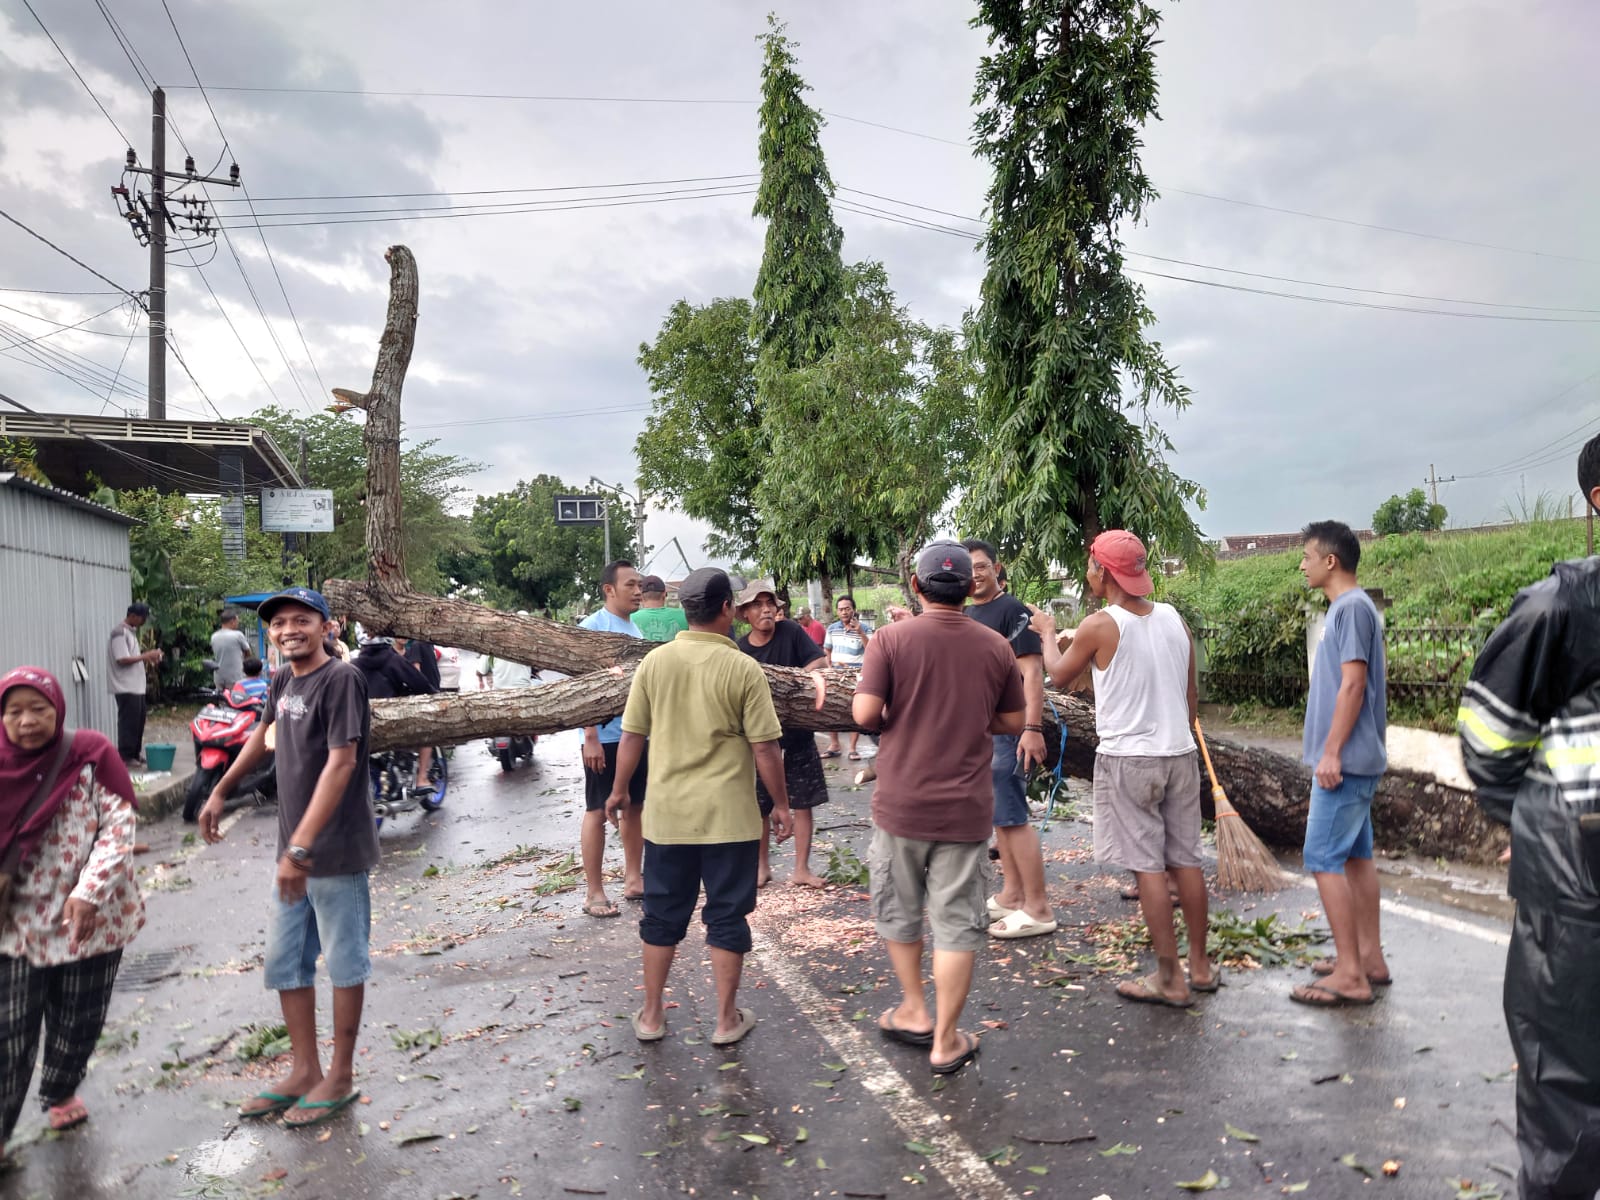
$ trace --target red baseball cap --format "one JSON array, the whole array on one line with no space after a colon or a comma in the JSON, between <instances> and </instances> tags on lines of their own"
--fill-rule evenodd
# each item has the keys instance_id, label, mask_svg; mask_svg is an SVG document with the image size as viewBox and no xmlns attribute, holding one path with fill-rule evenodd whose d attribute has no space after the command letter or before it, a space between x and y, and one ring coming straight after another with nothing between
<instances>
[{"instance_id":1,"label":"red baseball cap","mask_svg":"<svg viewBox=\"0 0 1600 1200\"><path fill-rule=\"evenodd\" d=\"M1098 535L1089 548L1090 556L1108 571L1124 592L1136 597L1143 597L1153 592L1153 583L1147 569L1147 556L1145 547L1138 537L1125 530L1107 530Z\"/></svg>"}]
</instances>

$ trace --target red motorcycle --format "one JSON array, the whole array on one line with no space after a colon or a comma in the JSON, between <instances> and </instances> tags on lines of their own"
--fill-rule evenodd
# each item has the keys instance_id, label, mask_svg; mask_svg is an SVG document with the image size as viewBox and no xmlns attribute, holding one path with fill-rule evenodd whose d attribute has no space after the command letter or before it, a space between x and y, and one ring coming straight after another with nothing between
<instances>
[{"instance_id":1,"label":"red motorcycle","mask_svg":"<svg viewBox=\"0 0 1600 1200\"><path fill-rule=\"evenodd\" d=\"M193 822L216 784L231 766L262 718L267 697L253 695L236 683L223 697L225 703L211 703L202 708L191 723L196 769L189 782L182 816L186 822ZM264 763L235 789L235 796L245 796L252 792L268 797L275 796L276 788L273 761L270 752Z\"/></svg>"}]
</instances>

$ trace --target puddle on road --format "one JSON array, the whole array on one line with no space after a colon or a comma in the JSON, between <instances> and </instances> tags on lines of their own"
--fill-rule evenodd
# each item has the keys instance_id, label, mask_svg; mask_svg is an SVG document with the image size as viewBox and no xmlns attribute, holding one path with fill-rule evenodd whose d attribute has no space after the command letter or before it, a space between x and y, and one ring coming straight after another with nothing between
<instances>
[{"instance_id":1,"label":"puddle on road","mask_svg":"<svg viewBox=\"0 0 1600 1200\"><path fill-rule=\"evenodd\" d=\"M185 1175L206 1175L225 1178L241 1173L257 1156L263 1143L253 1137L236 1137L231 1135L205 1142L198 1146L185 1165Z\"/></svg>"}]
</instances>

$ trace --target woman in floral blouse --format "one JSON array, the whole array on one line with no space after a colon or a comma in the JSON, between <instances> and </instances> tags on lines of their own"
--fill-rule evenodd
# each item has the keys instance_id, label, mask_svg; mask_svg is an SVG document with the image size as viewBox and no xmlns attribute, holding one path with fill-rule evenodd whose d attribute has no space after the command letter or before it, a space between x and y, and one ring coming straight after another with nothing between
<instances>
[{"instance_id":1,"label":"woman in floral blouse","mask_svg":"<svg viewBox=\"0 0 1600 1200\"><path fill-rule=\"evenodd\" d=\"M76 1094L103 1027L122 951L144 923L144 910L131 867L136 817L131 779L109 740L93 730L64 731L65 700L57 679L39 668L20 667L0 679L0 854L15 842L23 849L9 908L0 927L0 1142L10 1139L30 1085L42 1024L48 1023L39 1092L51 1128L61 1130L83 1123L89 1112ZM24 821L30 801L55 761L63 735L73 739L48 798Z\"/></svg>"}]
</instances>

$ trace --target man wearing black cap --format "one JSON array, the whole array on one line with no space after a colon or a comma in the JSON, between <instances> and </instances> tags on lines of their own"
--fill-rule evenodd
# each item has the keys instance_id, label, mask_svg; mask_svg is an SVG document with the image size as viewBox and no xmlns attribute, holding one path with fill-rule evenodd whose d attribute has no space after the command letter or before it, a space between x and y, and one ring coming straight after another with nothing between
<instances>
[{"instance_id":1,"label":"man wearing black cap","mask_svg":"<svg viewBox=\"0 0 1600 1200\"><path fill-rule=\"evenodd\" d=\"M688 628L688 623L681 608L666 607L666 584L658 575L644 575L640 581L640 608L632 614L632 620L647 641L666 642L673 640L677 633Z\"/></svg>"},{"instance_id":2,"label":"man wearing black cap","mask_svg":"<svg viewBox=\"0 0 1600 1200\"><path fill-rule=\"evenodd\" d=\"M734 589L727 573L712 567L692 572L678 592L690 628L645 658L634 675L625 711L607 814L614 822L630 800L629 784L649 740L650 792L644 809L643 920L644 1005L630 1018L638 1040L656 1042L666 1035L663 994L678 943L684 939L703 884L706 898L702 912L718 995L718 1014L711 1043L728 1046L743 1039L756 1022L753 1011L736 1006L743 959L753 944L747 918L756 905L758 853L763 824L754 789L757 772L774 800L771 824L780 842L788 838L792 823L779 740L781 730L764 671L731 641Z\"/></svg>"},{"instance_id":3,"label":"man wearing black cap","mask_svg":"<svg viewBox=\"0 0 1600 1200\"><path fill-rule=\"evenodd\" d=\"M124 762L131 765L144 765L142 742L146 717L146 664L160 663L164 655L160 649L140 650L139 631L148 619L151 610L147 604L136 602L128 606L125 619L111 631L108 647L108 684L117 708L117 737L119 753Z\"/></svg>"},{"instance_id":4,"label":"man wearing black cap","mask_svg":"<svg viewBox=\"0 0 1600 1200\"><path fill-rule=\"evenodd\" d=\"M332 625L327 603L317 591L297 586L267 599L258 610L272 640L289 667L274 676L263 720L210 796L198 819L207 843L223 838L219 824L226 798L264 755L269 734L274 735L278 799L276 894L264 964L264 983L279 995L294 1058L288 1074L239 1108L239 1116L252 1120L282 1113L284 1125L296 1128L323 1123L360 1097L353 1081L353 1060L370 968L370 896L367 877L380 855L371 803L368 758L369 702L362 671L329 655L324 644ZM319 951L333 987L333 1052L327 1074L322 1069L317 1041L315 975Z\"/></svg>"},{"instance_id":5,"label":"man wearing black cap","mask_svg":"<svg viewBox=\"0 0 1600 1200\"><path fill-rule=\"evenodd\" d=\"M973 584L972 558L959 543L939 540L918 554L912 586L925 607L919 617L896 620L869 642L851 706L857 725L881 733L877 781L871 804L874 831L868 858L877 931L884 941L902 992L901 1004L882 1013L878 1023L884 1038L927 1049L932 1072L944 1076L958 1071L978 1054L978 1038L957 1029L972 979L975 952L988 941L986 847L994 816L991 734L1015 736L1023 730L1026 703L1021 675L1007 639L962 613ZM922 968L924 910L932 923L936 1019L927 1012Z\"/></svg>"}]
</instances>

